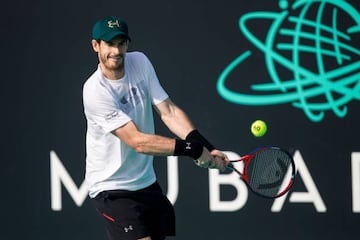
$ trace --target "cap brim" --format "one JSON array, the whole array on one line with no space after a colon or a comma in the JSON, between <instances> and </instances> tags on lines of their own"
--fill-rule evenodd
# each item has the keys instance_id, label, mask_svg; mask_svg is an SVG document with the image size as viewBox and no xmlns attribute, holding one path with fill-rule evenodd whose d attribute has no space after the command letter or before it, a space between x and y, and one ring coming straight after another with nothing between
<instances>
[{"instance_id":1,"label":"cap brim","mask_svg":"<svg viewBox=\"0 0 360 240\"><path fill-rule=\"evenodd\" d=\"M131 38L128 36L129 35L121 31L116 32L116 31L113 32L111 32L103 36L101 39L102 40L107 42L112 40L114 38L118 36L123 36L130 40L131 42Z\"/></svg>"}]
</instances>

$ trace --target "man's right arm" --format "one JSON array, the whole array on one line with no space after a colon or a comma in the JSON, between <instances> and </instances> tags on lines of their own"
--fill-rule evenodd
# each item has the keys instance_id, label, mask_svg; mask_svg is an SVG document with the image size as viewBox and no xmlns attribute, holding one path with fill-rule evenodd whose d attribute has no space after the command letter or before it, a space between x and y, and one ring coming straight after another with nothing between
<instances>
[{"instance_id":1,"label":"man's right arm","mask_svg":"<svg viewBox=\"0 0 360 240\"><path fill-rule=\"evenodd\" d=\"M151 134L147 134L140 131L138 129L133 121L129 121L129 122L113 131L111 132L132 148L137 152L140 153L152 155L165 156L173 155L175 148L175 139L170 138L158 135Z\"/></svg>"}]
</instances>

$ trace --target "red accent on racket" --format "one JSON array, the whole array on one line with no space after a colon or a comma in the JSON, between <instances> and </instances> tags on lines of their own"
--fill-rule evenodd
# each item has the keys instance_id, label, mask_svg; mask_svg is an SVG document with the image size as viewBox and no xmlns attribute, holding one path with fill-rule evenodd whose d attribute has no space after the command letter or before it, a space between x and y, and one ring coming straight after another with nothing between
<instances>
[{"instance_id":1,"label":"red accent on racket","mask_svg":"<svg viewBox=\"0 0 360 240\"><path fill-rule=\"evenodd\" d=\"M277 147L263 147L257 149L250 153L236 160L231 160L227 167L233 170L240 175L241 178L254 193L266 198L276 198L282 196L290 190L294 182L295 174L296 173L294 160L288 152ZM234 163L244 161L242 172L235 168Z\"/></svg>"}]
</instances>

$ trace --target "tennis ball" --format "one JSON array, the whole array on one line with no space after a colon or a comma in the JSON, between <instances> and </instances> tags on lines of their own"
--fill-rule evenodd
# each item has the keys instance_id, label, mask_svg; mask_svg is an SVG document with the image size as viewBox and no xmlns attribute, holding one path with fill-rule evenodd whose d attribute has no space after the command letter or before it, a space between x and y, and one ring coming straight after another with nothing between
<instances>
[{"instance_id":1,"label":"tennis ball","mask_svg":"<svg viewBox=\"0 0 360 240\"><path fill-rule=\"evenodd\" d=\"M256 137L262 137L267 131L267 126L265 122L261 120L257 120L253 122L251 126L251 130L252 134Z\"/></svg>"}]
</instances>

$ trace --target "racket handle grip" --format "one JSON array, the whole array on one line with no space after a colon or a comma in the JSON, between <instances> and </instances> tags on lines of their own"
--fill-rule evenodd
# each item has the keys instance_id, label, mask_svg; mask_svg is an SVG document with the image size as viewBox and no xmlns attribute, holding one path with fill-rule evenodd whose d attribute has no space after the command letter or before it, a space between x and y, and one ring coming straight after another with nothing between
<instances>
[{"instance_id":1,"label":"racket handle grip","mask_svg":"<svg viewBox=\"0 0 360 240\"><path fill-rule=\"evenodd\" d=\"M228 163L228 165L226 167L233 170L234 168L233 164L232 163Z\"/></svg>"}]
</instances>

